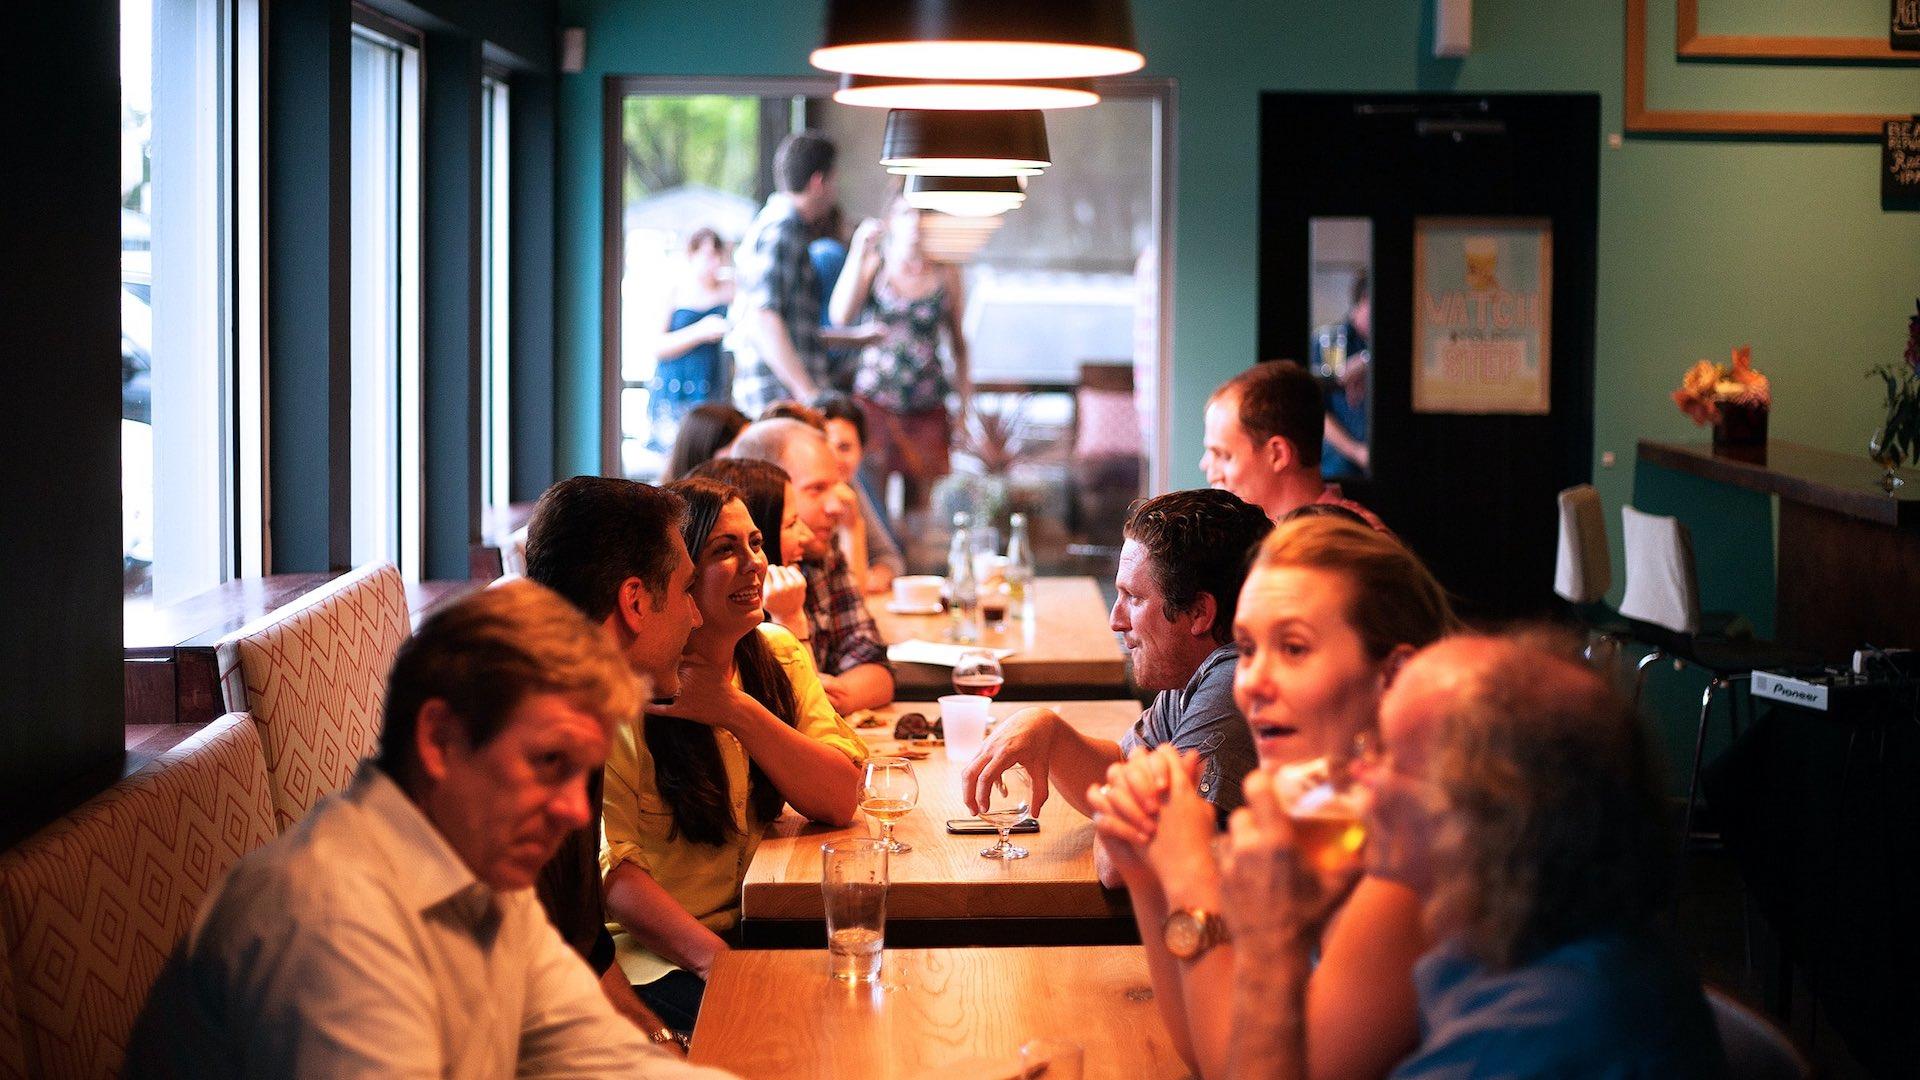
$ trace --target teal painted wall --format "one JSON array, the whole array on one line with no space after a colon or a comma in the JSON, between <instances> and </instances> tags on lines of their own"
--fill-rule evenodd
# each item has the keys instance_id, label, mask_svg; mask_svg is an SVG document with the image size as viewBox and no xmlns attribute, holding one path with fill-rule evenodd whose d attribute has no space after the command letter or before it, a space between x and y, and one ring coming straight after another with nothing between
<instances>
[{"instance_id":1,"label":"teal painted wall","mask_svg":"<svg viewBox=\"0 0 1920 1080\"><path fill-rule=\"evenodd\" d=\"M1882 211L1873 144L1727 138L1632 138L1601 156L1594 469L1618 541L1617 506L1637 496L1650 510L1683 510L1695 529L1706 607L1745 611L1763 633L1773 620L1771 518L1765 503L1633 464L1636 438L1702 439L1666 397L1690 362L1747 343L1775 388L1774 436L1839 450L1861 451L1875 419L1877 393L1861 374L1870 364L1897 356L1920 280L1920 214ZM1133 0L1148 73L1177 80L1173 483L1197 485L1202 403L1212 387L1255 359L1257 118L1261 90L1587 91L1601 94L1603 135L1622 130L1624 0L1476 0L1473 55L1462 61L1432 60L1430 0ZM589 29L587 73L562 78L559 112L559 287L557 447L561 472L597 467L600 110L602 74L802 74L819 29L819 3L561 0L561 24ZM1920 68L1679 65L1673 60L1673 0L1649 0L1649 89L1653 107L1898 112L1920 111ZM1776 0L1715 0L1702 19L1709 33L1885 34L1883 0L1836 0L1810 15ZM1699 684L1663 673L1652 691L1678 721Z\"/></svg>"}]
</instances>

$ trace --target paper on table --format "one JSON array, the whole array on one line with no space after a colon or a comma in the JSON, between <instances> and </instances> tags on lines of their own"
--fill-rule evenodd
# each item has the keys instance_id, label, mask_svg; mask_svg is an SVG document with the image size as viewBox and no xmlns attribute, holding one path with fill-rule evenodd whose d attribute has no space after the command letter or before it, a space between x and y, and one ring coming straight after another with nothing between
<instances>
[{"instance_id":1,"label":"paper on table","mask_svg":"<svg viewBox=\"0 0 1920 1080\"><path fill-rule=\"evenodd\" d=\"M980 647L956 644L931 642L918 639L910 639L888 646L888 660L897 663L917 663L953 667L964 653L979 651ZM999 659L1004 659L1018 651L1013 649L999 648L984 650L991 652Z\"/></svg>"}]
</instances>

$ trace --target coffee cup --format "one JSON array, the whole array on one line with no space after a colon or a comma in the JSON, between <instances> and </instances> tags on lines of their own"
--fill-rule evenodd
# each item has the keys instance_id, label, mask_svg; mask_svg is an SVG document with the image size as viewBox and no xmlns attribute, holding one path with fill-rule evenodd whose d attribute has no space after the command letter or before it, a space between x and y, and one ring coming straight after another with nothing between
<instances>
[{"instance_id":1,"label":"coffee cup","mask_svg":"<svg viewBox=\"0 0 1920 1080\"><path fill-rule=\"evenodd\" d=\"M894 605L899 608L923 610L936 608L940 605L944 583L943 577L926 575L897 576L892 583Z\"/></svg>"}]
</instances>

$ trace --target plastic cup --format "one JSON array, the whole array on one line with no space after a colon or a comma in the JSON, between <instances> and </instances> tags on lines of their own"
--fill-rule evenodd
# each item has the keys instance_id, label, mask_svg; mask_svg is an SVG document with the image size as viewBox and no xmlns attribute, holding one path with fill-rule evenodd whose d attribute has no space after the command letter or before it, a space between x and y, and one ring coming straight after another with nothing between
<instances>
[{"instance_id":1,"label":"plastic cup","mask_svg":"<svg viewBox=\"0 0 1920 1080\"><path fill-rule=\"evenodd\" d=\"M851 983L874 983L882 971L888 876L888 850L884 841L865 838L840 840L822 845L822 892L829 946L829 972L832 977Z\"/></svg>"},{"instance_id":2,"label":"plastic cup","mask_svg":"<svg viewBox=\"0 0 1920 1080\"><path fill-rule=\"evenodd\" d=\"M978 754L985 740L990 697L976 695L948 695L938 698L948 758L953 764L960 765L969 762Z\"/></svg>"}]
</instances>

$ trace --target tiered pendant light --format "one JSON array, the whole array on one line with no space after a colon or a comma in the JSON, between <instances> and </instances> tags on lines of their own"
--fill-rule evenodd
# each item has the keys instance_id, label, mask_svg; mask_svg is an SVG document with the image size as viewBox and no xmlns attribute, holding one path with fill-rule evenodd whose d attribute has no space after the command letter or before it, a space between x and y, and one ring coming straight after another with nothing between
<instances>
[{"instance_id":1,"label":"tiered pendant light","mask_svg":"<svg viewBox=\"0 0 1920 1080\"><path fill-rule=\"evenodd\" d=\"M893 173L956 176L1035 176L1051 164L1044 121L1039 110L968 111L895 109L888 113L880 163Z\"/></svg>"},{"instance_id":2,"label":"tiered pendant light","mask_svg":"<svg viewBox=\"0 0 1920 1080\"><path fill-rule=\"evenodd\" d=\"M966 177L930 175L914 175L907 178L904 193L905 201L914 208L962 217L987 217L1016 209L1025 202L1025 178L1012 176Z\"/></svg>"},{"instance_id":3,"label":"tiered pendant light","mask_svg":"<svg viewBox=\"0 0 1920 1080\"><path fill-rule=\"evenodd\" d=\"M1043 79L1084 78L1128 73L1142 68L1145 59L1136 48L1128 0L827 0L824 42L809 58L816 68L851 74L934 79Z\"/></svg>"},{"instance_id":4,"label":"tiered pendant light","mask_svg":"<svg viewBox=\"0 0 1920 1080\"><path fill-rule=\"evenodd\" d=\"M1088 79L1026 81L942 79L905 79L860 75L844 75L832 99L842 104L866 107L918 109L979 110L1078 108L1097 104L1100 99Z\"/></svg>"},{"instance_id":5,"label":"tiered pendant light","mask_svg":"<svg viewBox=\"0 0 1920 1080\"><path fill-rule=\"evenodd\" d=\"M921 224L921 247L927 258L937 262L959 264L971 261L1001 227L1005 220L1002 216L967 217L935 212L924 215Z\"/></svg>"}]
</instances>

